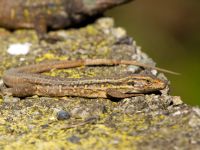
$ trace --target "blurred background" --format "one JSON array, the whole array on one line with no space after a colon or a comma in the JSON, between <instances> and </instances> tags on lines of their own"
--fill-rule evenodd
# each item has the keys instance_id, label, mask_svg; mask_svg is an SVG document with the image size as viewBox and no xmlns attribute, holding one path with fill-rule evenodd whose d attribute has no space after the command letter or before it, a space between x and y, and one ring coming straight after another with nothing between
<instances>
[{"instance_id":1,"label":"blurred background","mask_svg":"<svg viewBox=\"0 0 200 150\"><path fill-rule=\"evenodd\" d=\"M132 36L137 42L138 45L142 46L142 50L148 54L152 58L156 61L158 66L164 68L172 70L182 74L179 76L166 74L168 78L171 82L171 94L181 96L183 101L189 104L194 105L200 105L200 60L200 0L169 0L165 1L153 0L135 0L135 1L119 7L107 11L106 16L114 17L117 26L121 26L127 30L128 35Z\"/></svg>"}]
</instances>

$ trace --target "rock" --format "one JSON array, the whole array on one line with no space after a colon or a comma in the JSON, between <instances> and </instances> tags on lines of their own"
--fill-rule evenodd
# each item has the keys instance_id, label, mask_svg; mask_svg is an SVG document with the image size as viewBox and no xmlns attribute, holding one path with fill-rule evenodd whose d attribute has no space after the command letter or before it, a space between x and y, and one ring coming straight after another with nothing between
<instances>
[{"instance_id":1,"label":"rock","mask_svg":"<svg viewBox=\"0 0 200 150\"><path fill-rule=\"evenodd\" d=\"M73 135L66 140L70 141L72 143L79 143L80 142L80 138L76 136Z\"/></svg>"},{"instance_id":2,"label":"rock","mask_svg":"<svg viewBox=\"0 0 200 150\"><path fill-rule=\"evenodd\" d=\"M60 120L66 120L70 118L70 116L69 112L62 110L58 112L57 115L57 119Z\"/></svg>"},{"instance_id":3,"label":"rock","mask_svg":"<svg viewBox=\"0 0 200 150\"><path fill-rule=\"evenodd\" d=\"M84 149L165 149L199 149L200 145L200 114L199 107L193 107L183 103L181 98L169 95L169 87L165 87L167 88L159 93L142 95L137 97L127 98L117 102L112 101L108 99L90 99L75 97L40 97L36 96L30 97L26 97L17 101L8 95L9 102L6 100L1 100L0 105L0 138L1 140L0 149ZM25 65L42 61L84 58L105 58L128 59L133 59L150 64L156 64L147 55L143 53L134 40L127 36L124 32L118 31L119 28L114 28L114 21L110 18L102 18L95 23L79 29L72 29L52 32L48 34L62 36L64 40L51 44L44 41L39 43L34 30L17 30L11 33L7 31L1 30L0 45L0 52L1 64L0 73L1 77L4 70L12 67ZM152 70L147 70L142 68L136 69L122 65L120 66L82 67L73 69L53 70L51 72L45 73L46 75L75 78L90 77L106 77L114 75L118 76L130 73L130 71L137 73L145 72L151 74ZM10 44L17 43L27 43L32 43L28 54L20 55L11 55L6 51ZM69 119L60 121L56 120L55 113L60 110L68 110L71 116ZM159 72L154 74L162 79L168 80L164 74Z\"/></svg>"}]
</instances>

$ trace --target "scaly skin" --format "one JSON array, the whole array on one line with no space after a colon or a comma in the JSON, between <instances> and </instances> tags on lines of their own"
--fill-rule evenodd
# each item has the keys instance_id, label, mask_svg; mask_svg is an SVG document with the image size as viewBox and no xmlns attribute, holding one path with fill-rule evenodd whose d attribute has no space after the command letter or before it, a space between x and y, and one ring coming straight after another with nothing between
<instances>
[{"instance_id":1,"label":"scaly skin","mask_svg":"<svg viewBox=\"0 0 200 150\"><path fill-rule=\"evenodd\" d=\"M72 68L74 67L96 65L118 65L122 64L129 65L136 65L144 67L155 68L135 61L122 60L100 59L87 59L85 60L63 61L56 61L47 63L43 63L16 68L10 69L5 72L3 76L3 80L5 84L8 88L3 89L2 92L5 94L11 94L15 96L21 97L34 95L45 96L75 96L93 98L101 97L102 98L107 98L111 97L118 98L123 98L130 97L142 94L158 91L165 88L166 82L159 79L154 76L147 75L135 74L129 76L121 77L109 78L111 77L101 79L93 78L84 79L78 80L72 80L55 77L51 77L39 74L39 73L53 69Z\"/></svg>"}]
</instances>

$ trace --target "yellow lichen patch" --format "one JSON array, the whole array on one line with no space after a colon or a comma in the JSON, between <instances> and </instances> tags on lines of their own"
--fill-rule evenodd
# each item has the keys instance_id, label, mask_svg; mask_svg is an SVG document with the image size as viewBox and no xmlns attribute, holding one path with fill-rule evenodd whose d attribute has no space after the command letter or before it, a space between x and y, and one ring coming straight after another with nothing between
<instances>
[{"instance_id":1,"label":"yellow lichen patch","mask_svg":"<svg viewBox=\"0 0 200 150\"><path fill-rule=\"evenodd\" d=\"M78 71L79 70L71 69L60 69L62 70L57 69L53 69L49 72L42 73L46 75L55 76L53 77L57 76L65 78L65 77L72 78L82 78L80 77L84 74L83 73Z\"/></svg>"},{"instance_id":2,"label":"yellow lichen patch","mask_svg":"<svg viewBox=\"0 0 200 150\"><path fill-rule=\"evenodd\" d=\"M90 77L95 77L97 74L95 72L89 71L91 72L87 72L87 76Z\"/></svg>"},{"instance_id":3,"label":"yellow lichen patch","mask_svg":"<svg viewBox=\"0 0 200 150\"><path fill-rule=\"evenodd\" d=\"M165 116L163 115L158 115L151 120L151 124L154 125L158 124L160 122L165 119Z\"/></svg>"},{"instance_id":4,"label":"yellow lichen patch","mask_svg":"<svg viewBox=\"0 0 200 150\"><path fill-rule=\"evenodd\" d=\"M180 125L176 125L178 124L174 125L170 128L175 129L179 129L180 127Z\"/></svg>"},{"instance_id":5,"label":"yellow lichen patch","mask_svg":"<svg viewBox=\"0 0 200 150\"><path fill-rule=\"evenodd\" d=\"M26 21L29 21L30 19L30 14L28 9L24 9L23 14L24 12L24 16L26 19Z\"/></svg>"},{"instance_id":6,"label":"yellow lichen patch","mask_svg":"<svg viewBox=\"0 0 200 150\"><path fill-rule=\"evenodd\" d=\"M67 60L68 58L68 56L58 56L54 54L49 52L50 53L46 53L42 56L38 58L36 58L36 62L41 62L45 60Z\"/></svg>"},{"instance_id":7,"label":"yellow lichen patch","mask_svg":"<svg viewBox=\"0 0 200 150\"><path fill-rule=\"evenodd\" d=\"M89 24L86 28L88 34L92 35L96 35L98 32L98 31L94 26L90 25Z\"/></svg>"},{"instance_id":8,"label":"yellow lichen patch","mask_svg":"<svg viewBox=\"0 0 200 150\"><path fill-rule=\"evenodd\" d=\"M0 99L0 104L4 103L3 102L3 99L1 97ZM1 75L0 74L0 76L1 76Z\"/></svg>"}]
</instances>

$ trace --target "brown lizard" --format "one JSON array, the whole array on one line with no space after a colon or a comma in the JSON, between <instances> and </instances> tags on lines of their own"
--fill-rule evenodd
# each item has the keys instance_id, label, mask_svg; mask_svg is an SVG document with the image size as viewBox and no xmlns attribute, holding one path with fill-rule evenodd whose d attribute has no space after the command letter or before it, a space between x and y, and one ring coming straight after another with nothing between
<instances>
[{"instance_id":1,"label":"brown lizard","mask_svg":"<svg viewBox=\"0 0 200 150\"><path fill-rule=\"evenodd\" d=\"M142 67L150 68L155 69L166 72L176 74L175 72L170 71L163 69L140 63L136 61L126 60L100 59L87 59L85 60L75 60L67 61L69 60L60 61L56 61L36 64L17 68L13 68L6 71L3 76L3 83L9 88L3 88L2 91L5 94L11 94L14 96L22 97L35 95L44 96L77 96L82 97L95 98L99 97L104 98L112 97L117 98L123 98L130 97L161 90L166 87L166 82L153 76L149 75L134 74L127 76L123 77L113 78L100 79L92 78L77 80L71 80L62 78L47 76L39 74L46 71L50 71L52 69L58 69L71 68L83 66L108 65L118 65L122 64L127 65L136 65Z\"/></svg>"}]
</instances>

